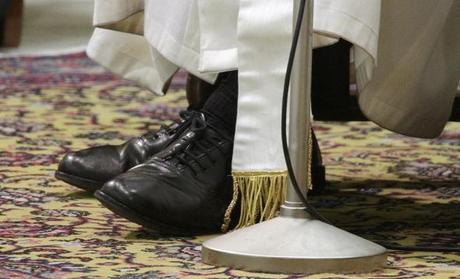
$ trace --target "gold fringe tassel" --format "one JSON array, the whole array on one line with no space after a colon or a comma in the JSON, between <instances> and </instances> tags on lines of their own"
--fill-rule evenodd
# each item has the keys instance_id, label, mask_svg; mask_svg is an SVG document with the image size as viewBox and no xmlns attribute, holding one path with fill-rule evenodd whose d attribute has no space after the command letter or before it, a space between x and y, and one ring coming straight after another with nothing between
<instances>
[{"instance_id":1,"label":"gold fringe tassel","mask_svg":"<svg viewBox=\"0 0 460 279\"><path fill-rule=\"evenodd\" d=\"M287 171L281 171L279 172L233 172L233 199L228 207L224 217L224 223L222 226L222 231L225 232L229 229L232 213L239 199L241 199L241 208L239 221L235 228L237 229L255 224L276 217L279 211L280 207L284 201L286 196L287 182Z\"/></svg>"},{"instance_id":2,"label":"gold fringe tassel","mask_svg":"<svg viewBox=\"0 0 460 279\"><path fill-rule=\"evenodd\" d=\"M227 232L231 222L231 216L239 198L241 198L241 208L239 221L235 228L237 229L251 225L274 218L278 213L281 206L285 199L287 191L287 171L280 171L278 172L233 172L233 196L224 216L224 223L221 228L223 232ZM307 153L308 155L306 168L307 174L307 191L313 189L311 171L312 161L313 139L312 130L309 126L309 134L307 138Z\"/></svg>"}]
</instances>

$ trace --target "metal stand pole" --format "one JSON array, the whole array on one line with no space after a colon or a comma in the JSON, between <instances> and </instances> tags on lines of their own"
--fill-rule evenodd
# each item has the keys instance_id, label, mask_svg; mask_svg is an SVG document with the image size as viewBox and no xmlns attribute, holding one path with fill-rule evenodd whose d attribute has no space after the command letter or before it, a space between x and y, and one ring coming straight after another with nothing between
<instances>
[{"instance_id":1,"label":"metal stand pole","mask_svg":"<svg viewBox=\"0 0 460 279\"><path fill-rule=\"evenodd\" d=\"M289 182L287 198L281 209L281 216L271 220L238 230L205 242L202 248L202 256L205 263L217 266L224 266L251 271L290 273L306 273L341 272L346 273L369 272L385 264L386 260L386 251L383 247L330 225L317 220L313 220L306 212L302 203ZM308 2L294 67L291 86L289 141L293 164L299 184L304 185L305 193L307 188L307 159L312 155L308 153L307 142L310 126L311 65L312 46L313 0L306 0ZM294 14L298 15L298 1L295 0Z\"/></svg>"},{"instance_id":2,"label":"metal stand pole","mask_svg":"<svg viewBox=\"0 0 460 279\"><path fill-rule=\"evenodd\" d=\"M301 32L299 36L299 43L297 47L296 55L292 71L290 88L291 92L290 97L290 101L289 142L289 149L296 178L298 183L302 188L304 197L307 195L307 183L309 183L307 177L308 173L307 168L308 164L307 159L312 155L308 153L307 141L309 138L309 131L311 128L311 106L310 102L311 96L311 72L312 50L313 46L312 42L313 36L313 1L307 0L307 4L303 20ZM304 206L297 194L290 180L288 183L287 197L281 209L281 215L284 216L309 218ZM294 15L298 15L300 1L294 0ZM294 28L297 18L294 16Z\"/></svg>"}]
</instances>

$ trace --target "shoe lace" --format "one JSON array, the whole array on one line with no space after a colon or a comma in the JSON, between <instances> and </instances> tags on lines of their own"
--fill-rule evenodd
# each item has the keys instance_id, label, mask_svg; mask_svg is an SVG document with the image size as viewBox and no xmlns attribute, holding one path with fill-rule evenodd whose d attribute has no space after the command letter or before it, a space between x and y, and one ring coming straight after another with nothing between
<instances>
[{"instance_id":1,"label":"shoe lace","mask_svg":"<svg viewBox=\"0 0 460 279\"><path fill-rule=\"evenodd\" d=\"M199 112L190 110L184 110L179 112L179 114L181 121L168 125L161 124L159 130L157 131L150 131L143 135L142 137L149 139L153 139L154 140L158 138L160 133L161 132L168 133L166 134L171 135L175 133L180 129L187 123L193 119L193 118L199 114Z\"/></svg>"},{"instance_id":2,"label":"shoe lace","mask_svg":"<svg viewBox=\"0 0 460 279\"><path fill-rule=\"evenodd\" d=\"M192 171L195 176L199 173L194 167L193 161L197 164L202 172L208 168L202 163L201 156L206 156L210 160L212 164L216 163L217 159L213 158L211 154L211 151L214 146L220 153L225 154L225 152L222 147L218 139L213 137L205 136L205 129L212 129L217 135L217 136L226 140L230 140L230 138L219 131L207 123L204 118L197 117L193 119L192 126L192 131L196 133L196 139L192 140L188 146L177 153L173 155L177 163L187 167Z\"/></svg>"}]
</instances>

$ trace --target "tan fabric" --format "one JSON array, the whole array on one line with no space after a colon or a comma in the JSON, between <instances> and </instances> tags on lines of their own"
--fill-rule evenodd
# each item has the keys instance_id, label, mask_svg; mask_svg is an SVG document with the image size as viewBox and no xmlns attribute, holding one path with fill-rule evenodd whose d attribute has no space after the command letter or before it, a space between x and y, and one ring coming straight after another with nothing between
<instances>
[{"instance_id":1,"label":"tan fabric","mask_svg":"<svg viewBox=\"0 0 460 279\"><path fill-rule=\"evenodd\" d=\"M450 115L453 102L460 77L460 1L408 0L383 0L382 9L385 13L381 20L381 25L378 58L378 63L372 79L366 87L361 90L359 99L361 107L366 116L383 127L405 135L430 138L440 134Z\"/></svg>"}]
</instances>

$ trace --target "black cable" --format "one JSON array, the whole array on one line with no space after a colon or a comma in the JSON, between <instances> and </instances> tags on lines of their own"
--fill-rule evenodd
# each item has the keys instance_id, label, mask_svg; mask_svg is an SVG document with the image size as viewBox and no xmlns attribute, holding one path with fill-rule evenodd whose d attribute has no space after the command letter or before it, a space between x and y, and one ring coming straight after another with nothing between
<instances>
[{"instance_id":1,"label":"black cable","mask_svg":"<svg viewBox=\"0 0 460 279\"><path fill-rule=\"evenodd\" d=\"M296 193L304 205L307 212L314 218L330 224L331 222L324 217L312 206L308 202L302 193L294 173L287 140L287 106L292 70L302 25L303 18L306 6L306 0L300 0L300 5L295 28L286 71L282 102L282 118L281 125L282 131L281 131L283 151L289 177ZM420 246L402 246L376 242L390 250L410 251L427 252L460 252L460 247L444 247L434 246L430 247Z\"/></svg>"}]
</instances>

